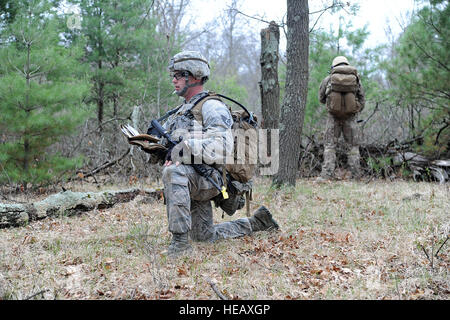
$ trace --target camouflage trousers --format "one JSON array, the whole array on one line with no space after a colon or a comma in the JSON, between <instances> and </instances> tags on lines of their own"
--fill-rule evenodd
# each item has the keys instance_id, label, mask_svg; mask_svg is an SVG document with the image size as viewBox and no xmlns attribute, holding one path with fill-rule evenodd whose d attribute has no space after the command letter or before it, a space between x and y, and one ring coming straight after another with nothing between
<instances>
[{"instance_id":1,"label":"camouflage trousers","mask_svg":"<svg viewBox=\"0 0 450 320\"><path fill-rule=\"evenodd\" d=\"M352 173L352 177L359 177L360 173L359 130L356 121L356 115L346 119L338 119L328 113L324 141L324 161L322 165L322 169L321 176L327 178L333 177L336 164L336 149L341 133L343 136L348 150L347 154L348 158L348 165Z\"/></svg>"},{"instance_id":2,"label":"camouflage trousers","mask_svg":"<svg viewBox=\"0 0 450 320\"><path fill-rule=\"evenodd\" d=\"M211 200L220 193L207 179L201 176L189 165L182 164L178 166L172 165L164 168L163 172L164 194L166 204L168 220L168 225L170 233L184 233L189 232L190 238L195 241L215 241L219 239L234 238L253 233L248 218L243 218L228 222L217 224L213 224L213 210ZM211 176L215 182L222 186L222 181L220 173L215 169Z\"/></svg>"}]
</instances>

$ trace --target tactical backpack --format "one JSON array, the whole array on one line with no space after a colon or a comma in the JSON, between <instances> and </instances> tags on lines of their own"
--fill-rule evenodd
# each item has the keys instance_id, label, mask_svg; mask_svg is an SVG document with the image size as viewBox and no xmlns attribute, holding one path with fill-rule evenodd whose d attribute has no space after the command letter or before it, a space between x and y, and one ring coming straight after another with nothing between
<instances>
[{"instance_id":1,"label":"tactical backpack","mask_svg":"<svg viewBox=\"0 0 450 320\"><path fill-rule=\"evenodd\" d=\"M231 195L228 199L224 199L219 195L213 199L216 206L221 208L227 215L231 216L238 210L246 206L246 215L250 217L250 202L252 199L252 179L257 168L257 130L258 126L256 117L250 112L240 103L226 96L209 91L208 95L196 102L193 108L190 110L195 120L201 123L203 122L202 109L203 104L207 101L213 99L223 102L221 98L227 99L241 107L243 109L235 112L228 106L233 119L232 127L234 138L233 159L233 163L226 163L222 171L224 181L228 180L227 186ZM228 174L232 179L225 178Z\"/></svg>"},{"instance_id":2,"label":"tactical backpack","mask_svg":"<svg viewBox=\"0 0 450 320\"><path fill-rule=\"evenodd\" d=\"M195 104L191 110L194 119L201 123L203 122L202 109L203 104L207 101L213 99L223 102L221 98L227 99L235 103L243 109L235 112L228 106L233 119L232 129L234 137L233 163L226 163L225 168L228 174L234 179L242 183L246 183L250 181L254 175L257 168L257 130L258 126L257 122L257 118L240 103L232 99L217 93L211 92Z\"/></svg>"},{"instance_id":3,"label":"tactical backpack","mask_svg":"<svg viewBox=\"0 0 450 320\"><path fill-rule=\"evenodd\" d=\"M343 65L332 68L330 79L327 86L327 99L326 104L329 113L338 118L347 118L355 114L360 111L361 107L356 98L356 92L358 88L358 82L359 80L356 68L348 65Z\"/></svg>"}]
</instances>

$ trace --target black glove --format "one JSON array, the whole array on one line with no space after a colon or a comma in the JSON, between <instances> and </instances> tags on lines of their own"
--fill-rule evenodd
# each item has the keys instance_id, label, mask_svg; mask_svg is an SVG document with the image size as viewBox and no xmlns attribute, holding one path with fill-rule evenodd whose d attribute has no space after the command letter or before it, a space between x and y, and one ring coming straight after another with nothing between
<instances>
[{"instance_id":1,"label":"black glove","mask_svg":"<svg viewBox=\"0 0 450 320\"><path fill-rule=\"evenodd\" d=\"M183 149L179 150L181 148L176 148L181 143L183 138L181 137L180 137L177 143L178 144L174 144L169 147L166 154L165 161L172 161L172 152L175 147L179 152L177 155L180 157L184 156L183 155Z\"/></svg>"}]
</instances>

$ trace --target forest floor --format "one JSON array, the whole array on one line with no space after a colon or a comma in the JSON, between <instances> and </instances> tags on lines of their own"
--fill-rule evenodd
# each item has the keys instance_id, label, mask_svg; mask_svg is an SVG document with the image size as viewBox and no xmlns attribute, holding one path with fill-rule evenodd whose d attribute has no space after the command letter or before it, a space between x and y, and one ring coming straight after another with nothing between
<instances>
[{"instance_id":1,"label":"forest floor","mask_svg":"<svg viewBox=\"0 0 450 320\"><path fill-rule=\"evenodd\" d=\"M240 238L209 243L193 243L194 250L191 255L169 260L165 254L171 237L168 231L165 207L161 199L145 204L139 196L130 202L117 204L112 208L87 212L76 216L60 216L32 222L23 227L0 229L0 299L219 299L211 284L231 299L408 299L447 300L450 292L450 262L448 237L450 224L450 197L449 184L424 183L401 181L381 181L361 182L341 181L319 184L311 180L299 179L295 188L272 189L268 178L257 178L253 192L252 211L261 205L268 207L281 227L280 231L262 232ZM245 210L238 211L234 216L222 218L222 211L215 208L215 223L245 217ZM93 184L71 184L71 191L100 191ZM103 185L101 190L129 188L130 185ZM134 187L149 188L148 184L132 181ZM43 196L27 197L28 202L40 200Z\"/></svg>"}]
</instances>

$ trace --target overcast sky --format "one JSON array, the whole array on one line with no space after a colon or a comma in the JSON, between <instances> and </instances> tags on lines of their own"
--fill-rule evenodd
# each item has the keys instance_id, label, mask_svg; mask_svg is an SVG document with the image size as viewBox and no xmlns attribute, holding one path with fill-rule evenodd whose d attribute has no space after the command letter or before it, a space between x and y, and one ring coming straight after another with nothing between
<instances>
[{"instance_id":1,"label":"overcast sky","mask_svg":"<svg viewBox=\"0 0 450 320\"><path fill-rule=\"evenodd\" d=\"M367 40L366 46L373 47L379 44L388 42L386 35L387 26L389 25L394 35L398 35L401 30L401 26L404 25L406 14L414 9L414 0L359 0L355 1L348 1L352 3L357 2L361 5L359 13L356 17L350 17L344 13L342 13L348 21L350 18L355 28L363 28L367 23L370 34ZM268 21L273 20L281 22L286 12L286 0L241 0L241 11L251 16L258 16L263 18ZM197 24L201 26L203 22L210 21L221 14L219 13L228 7L227 6L231 1L218 0L192 0L192 10L188 13L189 17L196 17ZM340 22L338 13L332 17L325 13L320 20L320 26L329 31L331 23L336 30ZM310 12L315 11L323 7L322 3L330 3L330 1L320 0L310 1ZM267 25L254 20L252 23L253 28L259 37L259 31ZM316 20L317 14L310 17L311 24Z\"/></svg>"}]
</instances>

